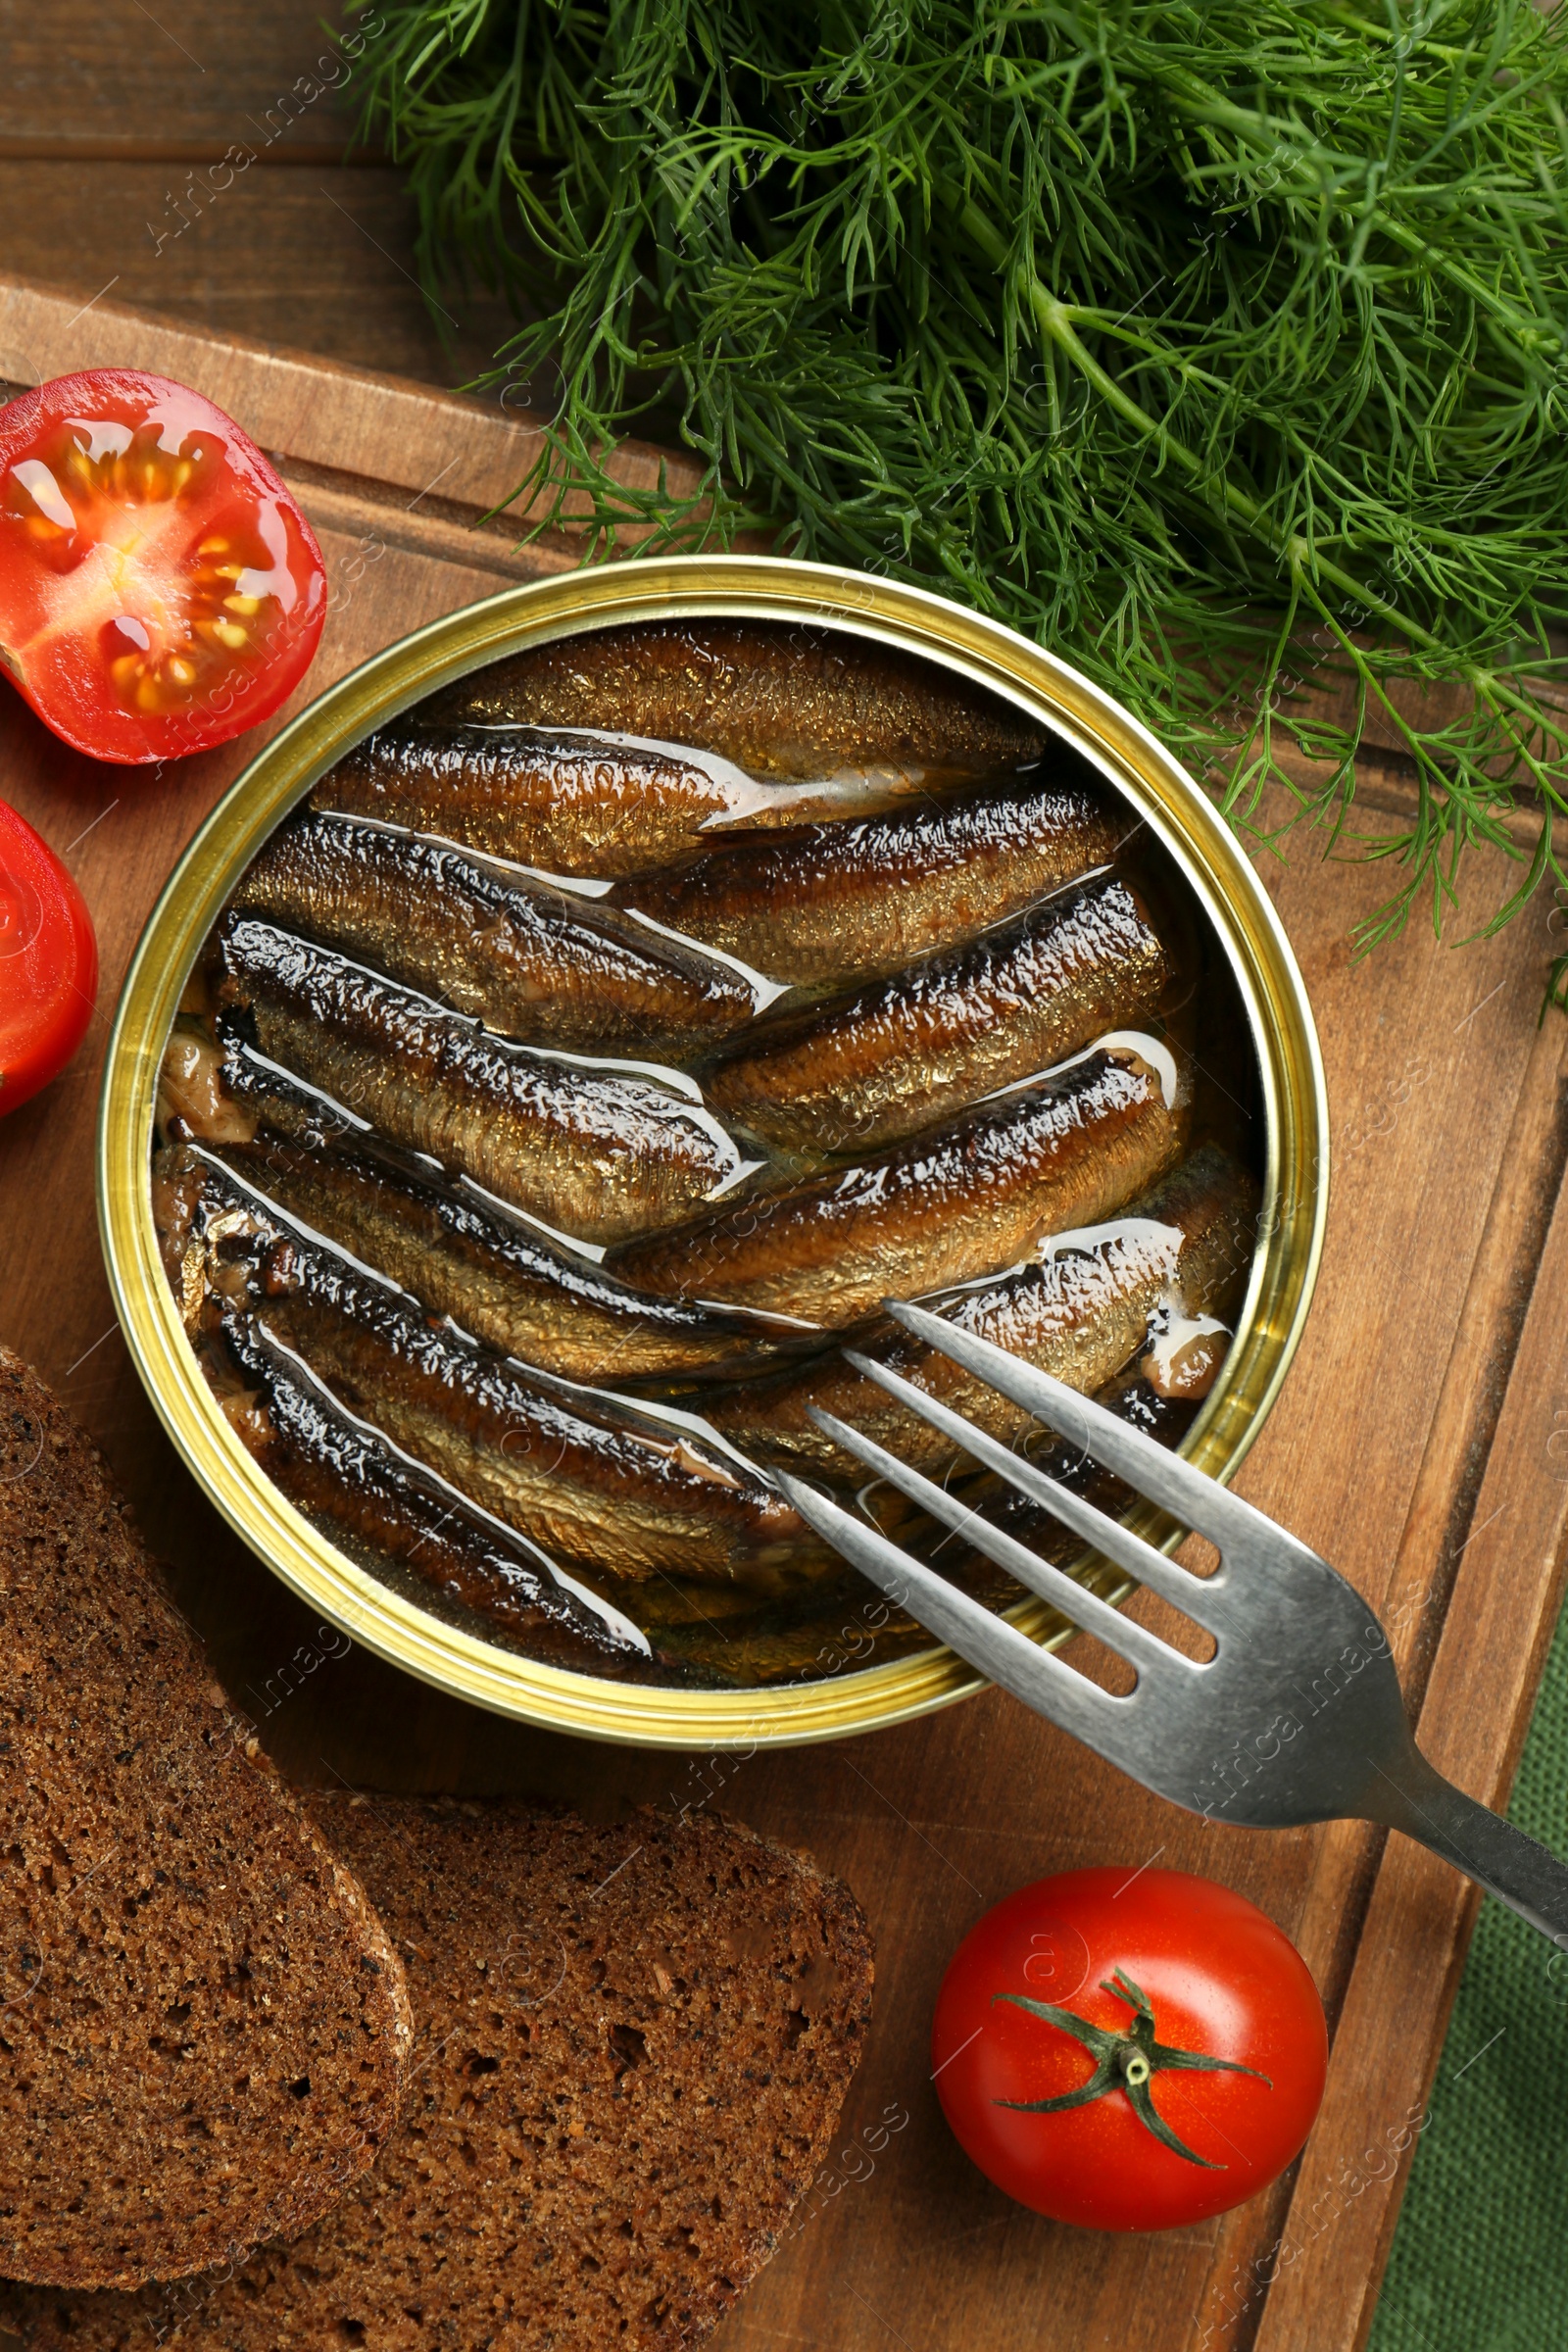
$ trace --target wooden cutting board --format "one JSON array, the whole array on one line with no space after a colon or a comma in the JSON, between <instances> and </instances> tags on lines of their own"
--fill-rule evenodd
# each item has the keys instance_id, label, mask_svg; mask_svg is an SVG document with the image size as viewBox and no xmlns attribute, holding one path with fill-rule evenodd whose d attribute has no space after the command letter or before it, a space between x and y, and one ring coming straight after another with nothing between
<instances>
[{"instance_id":1,"label":"wooden cutting board","mask_svg":"<svg viewBox=\"0 0 1568 2352\"><path fill-rule=\"evenodd\" d=\"M120 1340L100 1261L93 1204L93 1120L108 1022L132 946L174 858L258 740L154 771L101 767L67 751L0 687L0 793L33 822L76 873L99 925L104 987L87 1046L62 1081L0 1124L0 1335L38 1365L103 1447L233 1697L278 1761L302 1782L392 1789L528 1792L606 1817L637 1804L716 1806L845 1875L869 1914L879 1946L876 2025L835 2154L791 2237L715 2339L723 2351L817 2343L839 2352L1006 2352L1104 2344L1117 2352L1348 2352L1363 2339L1413 2137L1446 2122L1427 2099L1474 1909L1464 1885L1404 1841L1351 1826L1266 1836L1206 1825L1145 1794L1000 1694L855 1742L746 1759L603 1748L513 1725L446 1699L318 1627L208 1508L166 1442ZM1263 870L1306 974L1327 1059L1336 1162L1324 1271L1301 1353L1239 1486L1349 1574L1391 1628L1430 1756L1461 1786L1494 1802L1507 1789L1557 1600L1568 1481L1568 1377L1561 1365L1559 1301L1568 1294L1568 1216L1556 1207L1568 1146L1568 1022L1536 1020L1549 933L1544 905L1488 944L1451 953L1418 925L1367 963L1352 961L1351 934L1389 890L1389 868L1326 861L1306 835ZM972 2169L946 2132L929 2079L928 2019L945 1959L985 1907L1047 1871L1105 1861L1201 1870L1238 1886L1296 1937L1322 1986L1336 2032L1327 2105L1300 2168L1270 2198L1189 2233L1110 2238L1059 2229L1009 2204ZM0 347L15 377L128 363L185 379L225 407L274 456L321 536L333 597L311 693L409 629L512 581L575 560L568 540L517 552L510 528L480 519L526 468L528 428L476 403L0 278ZM874 2156L861 2135L885 2116L907 2117ZM1501 858L1473 870L1479 896L1504 885Z\"/></svg>"}]
</instances>

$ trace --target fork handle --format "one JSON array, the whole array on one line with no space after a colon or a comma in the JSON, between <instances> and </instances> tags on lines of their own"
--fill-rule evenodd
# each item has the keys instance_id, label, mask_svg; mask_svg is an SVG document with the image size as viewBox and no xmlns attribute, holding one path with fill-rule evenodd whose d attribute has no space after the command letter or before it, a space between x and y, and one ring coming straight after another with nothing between
<instances>
[{"instance_id":1,"label":"fork handle","mask_svg":"<svg viewBox=\"0 0 1568 2352\"><path fill-rule=\"evenodd\" d=\"M1373 1817L1419 1841L1458 1869L1547 1936L1563 1951L1568 1951L1568 1866L1531 1838L1446 1781L1412 1745L1407 1766L1396 1783L1380 1773L1383 1788Z\"/></svg>"}]
</instances>

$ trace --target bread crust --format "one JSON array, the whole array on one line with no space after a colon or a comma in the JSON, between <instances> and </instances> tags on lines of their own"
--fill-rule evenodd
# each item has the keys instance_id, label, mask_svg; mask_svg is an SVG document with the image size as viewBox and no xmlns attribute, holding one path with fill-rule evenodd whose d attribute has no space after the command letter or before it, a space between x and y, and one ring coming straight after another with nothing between
<instances>
[{"instance_id":1,"label":"bread crust","mask_svg":"<svg viewBox=\"0 0 1568 2352\"><path fill-rule=\"evenodd\" d=\"M402 1965L371 1907L224 1702L197 1639L174 1608L96 1452L34 1371L0 1348L0 1850L5 1873L0 1938L0 2275L64 2286L132 2286L235 2260L262 2238L310 2227L371 2164L395 2122L414 2030Z\"/></svg>"},{"instance_id":2,"label":"bread crust","mask_svg":"<svg viewBox=\"0 0 1568 2352\"><path fill-rule=\"evenodd\" d=\"M419 2026L405 2120L374 2171L333 2213L294 2244L267 2246L234 2274L130 2296L0 2298L0 2315L34 2352L151 2352L157 2344L224 2352L297 2352L362 2342L368 2352L673 2352L705 2337L774 2250L825 2156L869 2024L873 1953L855 1896L807 1858L705 1813L674 1822L645 1812L605 1828L517 1804L321 1796L308 1800L328 1837L363 1880L405 1955Z\"/></svg>"}]
</instances>

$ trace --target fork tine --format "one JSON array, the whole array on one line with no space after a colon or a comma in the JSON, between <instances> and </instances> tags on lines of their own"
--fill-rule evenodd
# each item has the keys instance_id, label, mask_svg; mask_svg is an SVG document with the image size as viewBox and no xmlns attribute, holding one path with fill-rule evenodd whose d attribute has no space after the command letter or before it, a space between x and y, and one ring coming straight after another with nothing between
<instances>
[{"instance_id":1,"label":"fork tine","mask_svg":"<svg viewBox=\"0 0 1568 2352\"><path fill-rule=\"evenodd\" d=\"M1111 1695L889 1542L863 1521L851 1516L817 1490L783 1472L773 1473L778 1487L807 1522L873 1583L978 1672L1112 1762L1129 1700Z\"/></svg>"},{"instance_id":2,"label":"fork tine","mask_svg":"<svg viewBox=\"0 0 1568 2352\"><path fill-rule=\"evenodd\" d=\"M854 1350L844 1349L845 1358L858 1370L1058 1519L1105 1556L1218 1637L1227 1627L1221 1600L1227 1576L1223 1565L1213 1577L1200 1578L1179 1567L1140 1536L1042 1471L897 1373ZM815 1408L808 1408L819 1424L824 1420Z\"/></svg>"},{"instance_id":3,"label":"fork tine","mask_svg":"<svg viewBox=\"0 0 1568 2352\"><path fill-rule=\"evenodd\" d=\"M1096 1635L1144 1675L1167 1670L1195 1673L1202 1670L1058 1568L1043 1560L1005 1533L990 1525L977 1511L829 1413L811 1405L808 1412L817 1427L932 1516L947 1525L1033 1592L1052 1602L1082 1629Z\"/></svg>"},{"instance_id":4,"label":"fork tine","mask_svg":"<svg viewBox=\"0 0 1568 2352\"><path fill-rule=\"evenodd\" d=\"M1284 1543L1294 1553L1315 1557L1265 1515L1100 1404L984 1339L959 1330L924 1309L888 1298L883 1310L911 1333L1015 1402L1220 1547L1250 1538L1264 1538L1275 1550Z\"/></svg>"}]
</instances>

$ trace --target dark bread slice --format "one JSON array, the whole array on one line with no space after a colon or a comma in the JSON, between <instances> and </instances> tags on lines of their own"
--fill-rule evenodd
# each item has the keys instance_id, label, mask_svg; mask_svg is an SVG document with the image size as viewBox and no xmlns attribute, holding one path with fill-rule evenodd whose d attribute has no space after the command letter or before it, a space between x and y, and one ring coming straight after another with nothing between
<instances>
[{"instance_id":1,"label":"dark bread slice","mask_svg":"<svg viewBox=\"0 0 1568 2352\"><path fill-rule=\"evenodd\" d=\"M801 1857L707 1816L676 1824L647 1814L606 1829L503 1803L312 1799L318 1821L364 1882L406 1957L419 2032L404 2123L368 2179L305 2238L258 2252L233 2276L124 2296L65 2297L32 2289L0 2298L0 2320L38 2352L147 2352L156 2344L227 2352L301 2352L362 2344L368 2352L605 2352L689 2345L707 2333L767 2257L826 2149L868 2025L872 1966L867 1929L851 1892Z\"/></svg>"},{"instance_id":2,"label":"dark bread slice","mask_svg":"<svg viewBox=\"0 0 1568 2352\"><path fill-rule=\"evenodd\" d=\"M31 1369L0 1348L0 2276L71 2285L127 2285L206 2269L277 2232L309 2226L369 2166L395 2121L413 2033L402 1967L360 1889L226 1712L197 1640L171 1604L95 1451Z\"/></svg>"}]
</instances>

